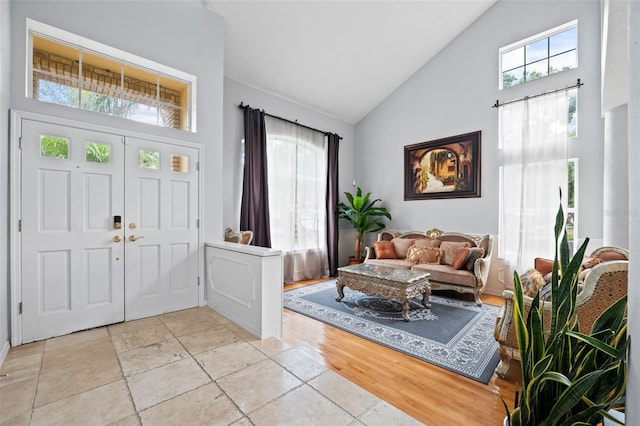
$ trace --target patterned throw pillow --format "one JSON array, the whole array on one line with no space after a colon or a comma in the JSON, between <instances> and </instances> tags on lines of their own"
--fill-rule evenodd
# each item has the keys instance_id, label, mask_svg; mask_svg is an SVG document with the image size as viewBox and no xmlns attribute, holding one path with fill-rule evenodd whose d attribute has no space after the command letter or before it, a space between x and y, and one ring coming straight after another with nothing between
<instances>
[{"instance_id":1,"label":"patterned throw pillow","mask_svg":"<svg viewBox=\"0 0 640 426\"><path fill-rule=\"evenodd\" d=\"M545 285L545 281L541 273L535 269L531 268L524 274L519 277L521 281L523 286L523 293L527 296L533 298L539 290L541 288Z\"/></svg>"},{"instance_id":2,"label":"patterned throw pillow","mask_svg":"<svg viewBox=\"0 0 640 426\"><path fill-rule=\"evenodd\" d=\"M583 270L586 269L590 269L603 261L600 258L596 257L591 257L589 256L584 258L581 266Z\"/></svg>"},{"instance_id":3,"label":"patterned throw pillow","mask_svg":"<svg viewBox=\"0 0 640 426\"><path fill-rule=\"evenodd\" d=\"M391 240L394 244L396 258L400 259L404 259L406 257L408 248L414 244L415 239L405 238L394 238Z\"/></svg>"},{"instance_id":4,"label":"patterned throw pillow","mask_svg":"<svg viewBox=\"0 0 640 426\"><path fill-rule=\"evenodd\" d=\"M465 269L469 271L473 272L474 270L475 261L480 258L484 257L485 253L484 249L479 247L471 247L470 252L465 264Z\"/></svg>"},{"instance_id":5,"label":"patterned throw pillow","mask_svg":"<svg viewBox=\"0 0 640 426\"><path fill-rule=\"evenodd\" d=\"M469 247L465 247L460 250L459 250L457 254L452 262L452 267L457 270L463 269L465 266L470 253L470 249Z\"/></svg>"},{"instance_id":6,"label":"patterned throw pillow","mask_svg":"<svg viewBox=\"0 0 640 426\"><path fill-rule=\"evenodd\" d=\"M442 260L442 264L452 265L453 261L460 250L465 247L470 247L470 244L467 242L462 242L442 241L440 247L443 252Z\"/></svg>"},{"instance_id":7,"label":"patterned throw pillow","mask_svg":"<svg viewBox=\"0 0 640 426\"><path fill-rule=\"evenodd\" d=\"M440 262L442 252L441 249L434 247L421 247L413 245L408 249L407 254L406 260L418 264L439 264Z\"/></svg>"},{"instance_id":8,"label":"patterned throw pillow","mask_svg":"<svg viewBox=\"0 0 640 426\"><path fill-rule=\"evenodd\" d=\"M395 248L394 243L390 241L377 241L373 243L377 260L378 259L396 259Z\"/></svg>"}]
</instances>

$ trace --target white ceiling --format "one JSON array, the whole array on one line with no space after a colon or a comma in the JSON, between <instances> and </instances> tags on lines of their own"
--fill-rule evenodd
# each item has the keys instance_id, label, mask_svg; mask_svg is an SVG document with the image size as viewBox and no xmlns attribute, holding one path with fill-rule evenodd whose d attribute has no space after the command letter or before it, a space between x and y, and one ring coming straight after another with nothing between
<instances>
[{"instance_id":1,"label":"white ceiling","mask_svg":"<svg viewBox=\"0 0 640 426\"><path fill-rule=\"evenodd\" d=\"M344 1L270 1L227 1L203 0L208 8L225 19L225 76L232 79L288 99L351 124L358 122L493 4L497 0L445 0L379 1L356 0Z\"/></svg>"}]
</instances>

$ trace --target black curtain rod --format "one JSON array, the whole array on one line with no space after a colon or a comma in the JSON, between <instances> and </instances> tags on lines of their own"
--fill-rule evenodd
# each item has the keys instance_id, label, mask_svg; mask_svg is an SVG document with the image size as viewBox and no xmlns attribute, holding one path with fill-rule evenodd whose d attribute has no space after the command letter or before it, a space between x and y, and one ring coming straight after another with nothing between
<instances>
[{"instance_id":1,"label":"black curtain rod","mask_svg":"<svg viewBox=\"0 0 640 426\"><path fill-rule=\"evenodd\" d=\"M516 102L549 94L568 89L575 88L579 88L584 85L579 78L575 85L557 89L550 91L534 95L528 96L518 99L502 103L501 104L498 99L496 102L492 107L495 108Z\"/></svg>"},{"instance_id":2,"label":"black curtain rod","mask_svg":"<svg viewBox=\"0 0 640 426\"><path fill-rule=\"evenodd\" d=\"M296 121L294 121L281 117L267 113L263 110L262 111L268 116L274 118L293 124L315 131L322 133L326 135L333 133L334 132L328 132L313 128L312 127L301 124ZM245 105L242 101L238 108L243 109L250 107L250 105ZM340 140L344 139L342 137L338 135L339 140Z\"/></svg>"}]
</instances>

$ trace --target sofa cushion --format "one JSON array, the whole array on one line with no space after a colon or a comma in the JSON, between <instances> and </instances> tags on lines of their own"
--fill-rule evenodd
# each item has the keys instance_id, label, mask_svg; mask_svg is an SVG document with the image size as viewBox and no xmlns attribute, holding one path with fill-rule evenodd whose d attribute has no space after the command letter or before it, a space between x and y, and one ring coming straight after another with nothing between
<instances>
[{"instance_id":1,"label":"sofa cushion","mask_svg":"<svg viewBox=\"0 0 640 426\"><path fill-rule=\"evenodd\" d=\"M440 247L441 241L437 239L423 238L419 239L416 239L414 243L415 246L422 247L433 247L437 248Z\"/></svg>"},{"instance_id":2,"label":"sofa cushion","mask_svg":"<svg viewBox=\"0 0 640 426\"><path fill-rule=\"evenodd\" d=\"M471 246L468 242L462 242L442 241L440 247L443 251L443 255L441 261L442 264L451 265L457 254L462 248Z\"/></svg>"},{"instance_id":3,"label":"sofa cushion","mask_svg":"<svg viewBox=\"0 0 640 426\"><path fill-rule=\"evenodd\" d=\"M391 241L393 242L395 250L396 258L400 259L404 259L406 256L408 248L414 244L415 239L407 238L393 238Z\"/></svg>"},{"instance_id":4,"label":"sofa cushion","mask_svg":"<svg viewBox=\"0 0 640 426\"><path fill-rule=\"evenodd\" d=\"M416 264L411 267L412 270L429 272L431 274L429 278L431 282L435 281L440 282L474 288L478 285L474 274L466 270L455 270L451 265L433 264Z\"/></svg>"},{"instance_id":5,"label":"sofa cushion","mask_svg":"<svg viewBox=\"0 0 640 426\"><path fill-rule=\"evenodd\" d=\"M417 264L428 263L432 264L436 263L440 263L441 255L441 249L434 247L422 247L415 245L408 248L406 260Z\"/></svg>"},{"instance_id":6,"label":"sofa cushion","mask_svg":"<svg viewBox=\"0 0 640 426\"><path fill-rule=\"evenodd\" d=\"M378 259L396 259L395 248L394 243L390 241L377 241L373 243L377 260Z\"/></svg>"},{"instance_id":7,"label":"sofa cushion","mask_svg":"<svg viewBox=\"0 0 640 426\"><path fill-rule=\"evenodd\" d=\"M465 264L465 269L469 271L473 272L474 270L475 261L480 258L483 258L485 255L485 251L483 248L475 247L471 247L470 252Z\"/></svg>"},{"instance_id":8,"label":"sofa cushion","mask_svg":"<svg viewBox=\"0 0 640 426\"><path fill-rule=\"evenodd\" d=\"M368 259L365 263L370 264L377 266L382 266L395 268L400 269L410 269L415 264L404 259Z\"/></svg>"},{"instance_id":9,"label":"sofa cushion","mask_svg":"<svg viewBox=\"0 0 640 426\"><path fill-rule=\"evenodd\" d=\"M468 247L464 247L460 250L459 250L454 259L452 263L453 268L458 270L464 268L467 260L470 254L470 248Z\"/></svg>"}]
</instances>

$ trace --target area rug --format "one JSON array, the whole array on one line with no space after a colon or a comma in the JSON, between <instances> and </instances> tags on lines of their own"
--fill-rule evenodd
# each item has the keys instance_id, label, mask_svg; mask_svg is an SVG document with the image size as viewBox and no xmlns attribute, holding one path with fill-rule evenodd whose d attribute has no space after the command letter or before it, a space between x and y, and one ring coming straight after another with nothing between
<instances>
[{"instance_id":1,"label":"area rug","mask_svg":"<svg viewBox=\"0 0 640 426\"><path fill-rule=\"evenodd\" d=\"M499 360L498 345L493 336L498 307L485 304L479 308L475 303L436 295L430 297L431 309L423 307L418 298L410 303L409 322L403 321L401 313L402 308L399 302L365 294L344 287L344 298L339 303L335 299L337 295L335 280L320 283L284 292L284 307L414 357L483 383L488 383Z\"/></svg>"}]
</instances>

